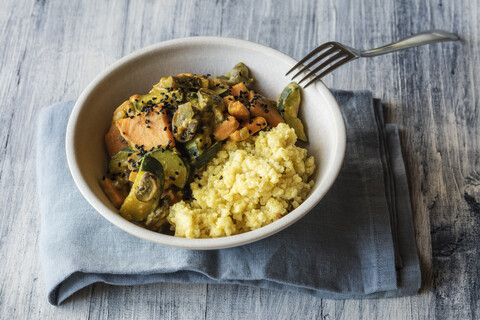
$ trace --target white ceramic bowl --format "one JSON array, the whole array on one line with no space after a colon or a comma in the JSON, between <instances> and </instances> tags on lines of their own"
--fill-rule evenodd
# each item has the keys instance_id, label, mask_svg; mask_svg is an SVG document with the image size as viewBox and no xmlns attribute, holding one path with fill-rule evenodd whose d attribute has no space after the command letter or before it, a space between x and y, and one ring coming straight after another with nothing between
<instances>
[{"instance_id":1,"label":"white ceramic bowl","mask_svg":"<svg viewBox=\"0 0 480 320\"><path fill-rule=\"evenodd\" d=\"M74 107L68 124L66 136L66 150L69 168L80 191L91 205L108 220L120 228L138 237L165 245L194 249L218 249L246 244L269 236L289 226L306 214L322 199L334 182L342 165L346 142L346 133L342 114L336 101L326 86L320 82L303 90L301 115L310 141L307 147L309 154L314 156L317 168L314 174L315 184L307 199L296 209L275 222L259 229L238 235L227 237L207 239L189 239L170 236L150 231L131 223L120 216L117 209L110 203L99 185L99 181L105 173L108 161L104 143L104 136L109 127L114 109L130 96L139 93L146 93L161 77L184 72L203 74L221 75L227 72L238 62L242 61L248 66L255 81L255 89L267 97L274 100L290 80L285 74L296 62L293 58L273 49L244 40L216 37L192 37L167 41L142 49L123 58L109 67L92 81L80 96Z\"/></svg>"}]
</instances>

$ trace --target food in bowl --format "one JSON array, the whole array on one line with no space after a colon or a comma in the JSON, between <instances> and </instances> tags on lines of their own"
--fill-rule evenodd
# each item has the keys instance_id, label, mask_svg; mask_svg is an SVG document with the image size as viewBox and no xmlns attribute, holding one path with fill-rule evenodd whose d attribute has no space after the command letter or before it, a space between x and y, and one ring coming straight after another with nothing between
<instances>
[{"instance_id":1,"label":"food in bowl","mask_svg":"<svg viewBox=\"0 0 480 320\"><path fill-rule=\"evenodd\" d=\"M253 82L248 69L243 63L239 63L227 75L212 78L208 75L181 74L162 78L148 94L132 96L115 110L110 128L104 138L110 158L107 173L101 181L101 185L106 195L124 218L154 231L190 238L203 238L227 236L257 229L279 219L304 201L313 185L311 177L315 168L313 157L307 157L307 150L295 145L297 138L307 141L301 121L297 118L300 102L300 89L296 83L289 84L280 95L277 101L267 99L250 88Z\"/></svg>"}]
</instances>

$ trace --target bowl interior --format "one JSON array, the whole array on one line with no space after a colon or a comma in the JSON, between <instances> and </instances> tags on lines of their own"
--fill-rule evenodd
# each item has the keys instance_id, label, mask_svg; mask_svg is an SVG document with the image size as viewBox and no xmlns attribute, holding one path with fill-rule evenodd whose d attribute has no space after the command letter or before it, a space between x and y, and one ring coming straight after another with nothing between
<instances>
[{"instance_id":1,"label":"bowl interior","mask_svg":"<svg viewBox=\"0 0 480 320\"><path fill-rule=\"evenodd\" d=\"M255 81L255 89L270 99L276 99L282 90L291 80L285 76L286 71L294 64L295 60L275 50L243 40L209 37L197 37L167 41L138 51L120 60L97 77L84 91L74 107L67 129L67 156L70 169L79 189L94 208L110 221L124 230L142 238L164 244L195 249L211 249L235 246L257 240L272 234L288 226L309 211L326 193L335 179L341 166L345 147L345 130L342 116L335 100L326 87L321 83L303 90L301 114L310 143L306 145L310 155L315 156L316 170L314 174L315 185L306 201L299 207L278 221L260 229L239 235L229 237L210 239L183 239L156 233L137 226L120 217L99 186L99 181L105 173L108 160L105 150L104 136L110 124L113 111L131 95L147 93L161 77L184 72L200 74L222 75L229 71L235 64L241 61L248 66Z\"/></svg>"}]
</instances>

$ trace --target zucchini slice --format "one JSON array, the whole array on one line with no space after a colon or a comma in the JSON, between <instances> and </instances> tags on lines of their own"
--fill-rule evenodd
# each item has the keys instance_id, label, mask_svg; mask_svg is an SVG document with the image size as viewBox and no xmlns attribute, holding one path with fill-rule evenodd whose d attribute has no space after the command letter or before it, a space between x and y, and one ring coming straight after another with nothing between
<instances>
[{"instance_id":1,"label":"zucchini slice","mask_svg":"<svg viewBox=\"0 0 480 320\"><path fill-rule=\"evenodd\" d=\"M192 140L185 144L185 150L188 154L189 158L192 160L200 156L209 149L212 144L212 141L209 135L209 133L199 133L194 136Z\"/></svg>"},{"instance_id":2,"label":"zucchini slice","mask_svg":"<svg viewBox=\"0 0 480 320\"><path fill-rule=\"evenodd\" d=\"M117 174L128 173L131 169L130 164L135 162L137 160L138 156L135 149L131 147L126 147L117 152L109 161L109 174Z\"/></svg>"},{"instance_id":3,"label":"zucchini slice","mask_svg":"<svg viewBox=\"0 0 480 320\"><path fill-rule=\"evenodd\" d=\"M277 109L283 117L286 123L295 130L295 132L299 140L306 142L308 141L305 133L303 124L298 117L298 115L301 99L300 89L299 85L295 82L291 82L284 88L277 101Z\"/></svg>"},{"instance_id":4,"label":"zucchini slice","mask_svg":"<svg viewBox=\"0 0 480 320\"><path fill-rule=\"evenodd\" d=\"M201 77L196 76L192 75L181 75L177 76L172 76L161 78L159 83L154 86L160 88L186 89L193 90L197 90L203 87L205 84Z\"/></svg>"},{"instance_id":5,"label":"zucchini slice","mask_svg":"<svg viewBox=\"0 0 480 320\"><path fill-rule=\"evenodd\" d=\"M178 154L170 150L163 149L159 149L148 153L148 156L152 157L159 161L163 167L165 179L181 189L184 188L186 183L189 176L189 170L188 163Z\"/></svg>"},{"instance_id":6,"label":"zucchini slice","mask_svg":"<svg viewBox=\"0 0 480 320\"><path fill-rule=\"evenodd\" d=\"M194 158L191 162L192 167L196 169L202 168L204 166L213 159L221 148L223 143L222 141L217 141L208 149L200 155Z\"/></svg>"},{"instance_id":7,"label":"zucchini slice","mask_svg":"<svg viewBox=\"0 0 480 320\"><path fill-rule=\"evenodd\" d=\"M142 221L157 207L164 188L165 181L163 168L160 162L153 157L146 155L143 159L134 183L128 195L120 209L120 213L126 220Z\"/></svg>"}]
</instances>

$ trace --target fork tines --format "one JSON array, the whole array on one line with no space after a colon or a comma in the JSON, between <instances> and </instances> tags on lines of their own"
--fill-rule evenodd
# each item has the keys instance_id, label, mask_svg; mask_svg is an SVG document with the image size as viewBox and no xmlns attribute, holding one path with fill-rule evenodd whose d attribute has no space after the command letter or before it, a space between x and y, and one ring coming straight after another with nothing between
<instances>
[{"instance_id":1,"label":"fork tines","mask_svg":"<svg viewBox=\"0 0 480 320\"><path fill-rule=\"evenodd\" d=\"M312 83L320 79L329 73L346 63L358 57L352 50L336 42L328 42L318 47L308 54L291 69L285 74L287 75L300 66L304 66L292 77L292 80L306 70L311 71L305 76L297 83L300 83L311 77L314 77L303 87L306 88ZM311 59L312 59L307 65L303 64ZM314 58L317 54L321 54L318 57ZM312 66L315 69L311 70Z\"/></svg>"}]
</instances>

